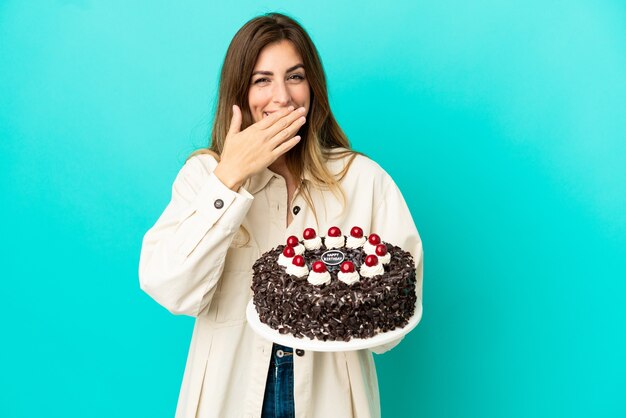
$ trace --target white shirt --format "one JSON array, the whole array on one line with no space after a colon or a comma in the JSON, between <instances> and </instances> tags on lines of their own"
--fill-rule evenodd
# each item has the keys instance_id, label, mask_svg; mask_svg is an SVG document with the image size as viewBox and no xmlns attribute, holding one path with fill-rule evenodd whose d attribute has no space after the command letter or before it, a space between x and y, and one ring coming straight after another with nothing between
<instances>
[{"instance_id":1,"label":"white shirt","mask_svg":"<svg viewBox=\"0 0 626 418\"><path fill-rule=\"evenodd\" d=\"M347 205L342 214L342 203L330 192L310 189L319 223L301 195L296 193L289 207L286 183L283 177L266 169L247 180L238 192L231 191L212 173L218 162L210 155L197 155L187 161L174 180L171 200L152 228L145 234L140 257L139 276L141 289L174 314L190 315L196 318L176 413L176 418L215 417L260 417L272 343L258 336L246 325L245 308L251 297L252 264L261 254L285 242L288 236L295 235L300 239L305 228L314 228L319 235L325 235L331 226L337 226L347 236L352 226L360 226L365 234L376 233L385 241L409 251L415 260L417 272L417 293L419 304L422 299L423 256L421 240L402 195L390 176L371 159L358 154L341 183L347 197ZM379 417L381 413L376 373L372 352L381 353L390 349L400 341L371 349L345 352L313 352L294 349L294 395L296 418L358 417ZM332 173L337 173L344 167L345 159L326 162ZM244 237L239 230L242 224L251 234L250 242L242 248ZM287 210L292 210L294 220L286 227Z\"/></svg>"}]
</instances>

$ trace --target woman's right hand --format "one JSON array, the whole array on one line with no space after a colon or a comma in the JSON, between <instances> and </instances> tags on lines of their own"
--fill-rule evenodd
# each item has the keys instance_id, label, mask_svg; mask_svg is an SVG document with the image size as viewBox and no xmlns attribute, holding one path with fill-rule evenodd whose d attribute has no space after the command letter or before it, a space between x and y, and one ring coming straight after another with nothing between
<instances>
[{"instance_id":1,"label":"woman's right hand","mask_svg":"<svg viewBox=\"0 0 626 418\"><path fill-rule=\"evenodd\" d=\"M299 136L293 136L306 121L304 107L294 110L293 106L276 111L240 132L242 120L241 109L234 104L232 119L218 164L214 171L215 175L228 187L236 192L248 177L263 170L296 145L300 140Z\"/></svg>"}]
</instances>

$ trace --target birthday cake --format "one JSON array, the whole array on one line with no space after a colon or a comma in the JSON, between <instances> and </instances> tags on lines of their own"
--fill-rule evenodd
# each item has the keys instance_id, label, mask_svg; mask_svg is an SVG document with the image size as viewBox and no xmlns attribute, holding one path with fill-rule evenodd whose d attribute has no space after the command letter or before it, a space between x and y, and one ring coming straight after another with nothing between
<instances>
[{"instance_id":1,"label":"birthday cake","mask_svg":"<svg viewBox=\"0 0 626 418\"><path fill-rule=\"evenodd\" d=\"M253 302L261 322L283 334L325 341L348 341L352 338L368 338L406 325L415 311L416 297L415 289L416 275L414 261L410 253L390 243L382 241L379 235L373 233L366 237L361 228L356 226L351 229L349 236L344 236L338 227L331 227L325 237L319 237L313 228L304 229L302 240L295 236L290 236L284 245L280 245L265 253L254 263L252 284Z\"/></svg>"}]
</instances>

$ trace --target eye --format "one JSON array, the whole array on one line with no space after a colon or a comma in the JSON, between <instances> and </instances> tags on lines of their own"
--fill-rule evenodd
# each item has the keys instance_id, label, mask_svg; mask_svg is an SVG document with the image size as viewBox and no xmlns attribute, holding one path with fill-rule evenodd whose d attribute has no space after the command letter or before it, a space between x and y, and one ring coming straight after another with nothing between
<instances>
[{"instance_id":1,"label":"eye","mask_svg":"<svg viewBox=\"0 0 626 418\"><path fill-rule=\"evenodd\" d=\"M255 82L254 80L254 84L256 84L260 82L270 81L266 78L261 78L257 79Z\"/></svg>"},{"instance_id":2,"label":"eye","mask_svg":"<svg viewBox=\"0 0 626 418\"><path fill-rule=\"evenodd\" d=\"M292 77L296 77L300 80L304 80L304 77L302 75L298 74L294 74L293 76L292 74Z\"/></svg>"}]
</instances>

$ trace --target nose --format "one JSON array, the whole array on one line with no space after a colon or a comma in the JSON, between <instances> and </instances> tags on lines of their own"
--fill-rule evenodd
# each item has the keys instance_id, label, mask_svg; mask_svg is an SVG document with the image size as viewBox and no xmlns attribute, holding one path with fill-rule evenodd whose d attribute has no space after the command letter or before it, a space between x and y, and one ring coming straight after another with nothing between
<instances>
[{"instance_id":1,"label":"nose","mask_svg":"<svg viewBox=\"0 0 626 418\"><path fill-rule=\"evenodd\" d=\"M291 100L291 96L288 87L284 81L279 81L275 83L274 82L273 101L274 103L281 106L281 107L285 107L290 104Z\"/></svg>"}]
</instances>

